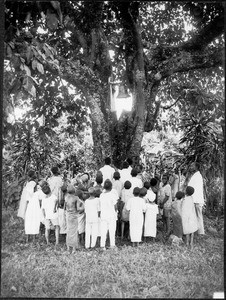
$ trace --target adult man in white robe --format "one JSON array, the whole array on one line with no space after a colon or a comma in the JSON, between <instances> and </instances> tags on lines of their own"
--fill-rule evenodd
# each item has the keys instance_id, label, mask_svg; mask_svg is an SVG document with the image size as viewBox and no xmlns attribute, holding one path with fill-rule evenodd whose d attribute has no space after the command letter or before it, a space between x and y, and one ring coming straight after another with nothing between
<instances>
[{"instance_id":1,"label":"adult man in white robe","mask_svg":"<svg viewBox=\"0 0 226 300\"><path fill-rule=\"evenodd\" d=\"M115 169L110 166L111 162L111 158L110 157L106 157L105 160L105 164L102 168L101 167L99 171L101 171L103 176L103 185L105 181L107 179L109 179L112 183L113 179L113 175L115 171Z\"/></svg>"},{"instance_id":2,"label":"adult man in white robe","mask_svg":"<svg viewBox=\"0 0 226 300\"><path fill-rule=\"evenodd\" d=\"M194 193L192 196L194 201L195 207L198 223L198 234L204 234L204 225L203 221L202 208L204 204L204 197L203 182L203 178L200 172L197 167L197 165L194 161L190 166L189 171L190 171L192 175L188 183L188 186L190 186L194 188Z\"/></svg>"},{"instance_id":3,"label":"adult man in white robe","mask_svg":"<svg viewBox=\"0 0 226 300\"><path fill-rule=\"evenodd\" d=\"M123 161L122 170L118 171L120 172L120 177L121 175L120 179L122 182L124 184L126 180L130 181L131 175L131 169L130 171L128 162L125 161L124 163Z\"/></svg>"}]
</instances>

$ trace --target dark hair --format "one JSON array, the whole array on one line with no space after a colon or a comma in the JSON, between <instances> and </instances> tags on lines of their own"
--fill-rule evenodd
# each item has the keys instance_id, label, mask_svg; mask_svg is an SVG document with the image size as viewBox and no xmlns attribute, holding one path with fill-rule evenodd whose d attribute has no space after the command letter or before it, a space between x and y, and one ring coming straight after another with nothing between
<instances>
[{"instance_id":1,"label":"dark hair","mask_svg":"<svg viewBox=\"0 0 226 300\"><path fill-rule=\"evenodd\" d=\"M149 189L151 185L150 186L150 182L146 181L145 183L144 181L144 187L147 189Z\"/></svg>"},{"instance_id":2,"label":"dark hair","mask_svg":"<svg viewBox=\"0 0 226 300\"><path fill-rule=\"evenodd\" d=\"M184 196L185 195L184 192L180 191L178 191L175 196L178 200L182 199Z\"/></svg>"},{"instance_id":3,"label":"dark hair","mask_svg":"<svg viewBox=\"0 0 226 300\"><path fill-rule=\"evenodd\" d=\"M194 192L194 188L190 186L187 186L186 190L186 194L189 196L191 196Z\"/></svg>"},{"instance_id":4,"label":"dark hair","mask_svg":"<svg viewBox=\"0 0 226 300\"><path fill-rule=\"evenodd\" d=\"M139 195L142 197L144 197L147 193L147 189L144 187L140 189L140 191Z\"/></svg>"},{"instance_id":5,"label":"dark hair","mask_svg":"<svg viewBox=\"0 0 226 300\"><path fill-rule=\"evenodd\" d=\"M127 161L124 161L122 165L123 170L124 169L126 169L130 166L129 165Z\"/></svg>"},{"instance_id":6,"label":"dark hair","mask_svg":"<svg viewBox=\"0 0 226 300\"><path fill-rule=\"evenodd\" d=\"M105 159L105 163L106 165L110 165L111 163L111 158L110 157L106 157Z\"/></svg>"},{"instance_id":7,"label":"dark hair","mask_svg":"<svg viewBox=\"0 0 226 300\"><path fill-rule=\"evenodd\" d=\"M135 187L133 190L133 195L135 196L139 196L140 192L140 188L139 187Z\"/></svg>"},{"instance_id":8,"label":"dark hair","mask_svg":"<svg viewBox=\"0 0 226 300\"><path fill-rule=\"evenodd\" d=\"M126 182L125 180L124 187L126 189L130 189L132 185L131 186L131 182L127 180Z\"/></svg>"},{"instance_id":9,"label":"dark hair","mask_svg":"<svg viewBox=\"0 0 226 300\"><path fill-rule=\"evenodd\" d=\"M97 187L95 187L94 190L94 196L97 198L99 198L101 193L102 193L101 189Z\"/></svg>"},{"instance_id":10,"label":"dark hair","mask_svg":"<svg viewBox=\"0 0 226 300\"><path fill-rule=\"evenodd\" d=\"M55 166L51 168L51 170L54 176L55 175L59 175L59 170L57 166Z\"/></svg>"},{"instance_id":11,"label":"dark hair","mask_svg":"<svg viewBox=\"0 0 226 300\"><path fill-rule=\"evenodd\" d=\"M130 166L133 164L133 160L131 158L127 158L127 160L126 160Z\"/></svg>"},{"instance_id":12,"label":"dark hair","mask_svg":"<svg viewBox=\"0 0 226 300\"><path fill-rule=\"evenodd\" d=\"M150 182L150 186L153 187L157 184L158 180L155 178L151 178Z\"/></svg>"},{"instance_id":13,"label":"dark hair","mask_svg":"<svg viewBox=\"0 0 226 300\"><path fill-rule=\"evenodd\" d=\"M113 175L113 177L115 180L119 180L120 178L121 177L119 172L117 171L115 171Z\"/></svg>"},{"instance_id":14,"label":"dark hair","mask_svg":"<svg viewBox=\"0 0 226 300\"><path fill-rule=\"evenodd\" d=\"M102 184L103 182L103 175L101 171L97 171L96 178L96 183L98 184Z\"/></svg>"},{"instance_id":15,"label":"dark hair","mask_svg":"<svg viewBox=\"0 0 226 300\"><path fill-rule=\"evenodd\" d=\"M47 195L51 192L51 190L49 186L50 185L43 185L45 186L41 186L43 187L41 188L43 193Z\"/></svg>"},{"instance_id":16,"label":"dark hair","mask_svg":"<svg viewBox=\"0 0 226 300\"><path fill-rule=\"evenodd\" d=\"M132 177L136 177L138 173L136 169L134 167L131 171L131 175Z\"/></svg>"},{"instance_id":17,"label":"dark hair","mask_svg":"<svg viewBox=\"0 0 226 300\"><path fill-rule=\"evenodd\" d=\"M110 191L112 188L112 182L108 179L106 179L104 183L104 189L108 191Z\"/></svg>"}]
</instances>

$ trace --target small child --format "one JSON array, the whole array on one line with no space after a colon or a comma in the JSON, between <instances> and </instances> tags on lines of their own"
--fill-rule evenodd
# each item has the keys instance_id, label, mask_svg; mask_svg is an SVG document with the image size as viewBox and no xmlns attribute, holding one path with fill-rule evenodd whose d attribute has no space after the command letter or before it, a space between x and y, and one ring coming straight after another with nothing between
<instances>
[{"instance_id":1,"label":"small child","mask_svg":"<svg viewBox=\"0 0 226 300\"><path fill-rule=\"evenodd\" d=\"M124 184L124 188L122 190L121 202L125 205L122 205L121 220L121 239L123 239L124 235L125 225L128 224L129 226L129 212L126 208L126 207L128 200L129 199L133 197L133 192L131 188L131 182L127 180Z\"/></svg>"},{"instance_id":2,"label":"small child","mask_svg":"<svg viewBox=\"0 0 226 300\"><path fill-rule=\"evenodd\" d=\"M158 209L158 205L154 202L156 197L155 193L154 193L150 187L150 183L149 182L145 182L144 185L147 190L147 193L145 197L144 196L146 203L145 222L144 223L144 240L145 242L147 237L152 237L153 241L154 241L156 236L157 230L157 215L159 210Z\"/></svg>"},{"instance_id":3,"label":"small child","mask_svg":"<svg viewBox=\"0 0 226 300\"><path fill-rule=\"evenodd\" d=\"M79 240L81 245L84 245L85 241L85 214L84 210L85 198L87 197L87 193L85 196L85 194L82 190L78 189L76 189L75 195L78 196L79 208L78 222L78 226Z\"/></svg>"},{"instance_id":4,"label":"small child","mask_svg":"<svg viewBox=\"0 0 226 300\"><path fill-rule=\"evenodd\" d=\"M114 172L113 177L112 185L113 184L112 188L116 190L118 194L118 198L121 199L121 195L123 187L123 184L121 180L120 179L120 174L118 171Z\"/></svg>"},{"instance_id":5,"label":"small child","mask_svg":"<svg viewBox=\"0 0 226 300\"><path fill-rule=\"evenodd\" d=\"M70 253L70 247L72 247L72 251L75 252L75 250L80 248L78 232L78 218L80 209L80 202L78 196L75 195L75 189L73 185L68 185L67 190L67 192L65 196L65 202L64 207L66 211L67 230L66 241L67 249Z\"/></svg>"},{"instance_id":6,"label":"small child","mask_svg":"<svg viewBox=\"0 0 226 300\"><path fill-rule=\"evenodd\" d=\"M189 246L190 244L191 249L193 248L193 244L194 232L198 230L198 225L197 218L195 210L194 202L192 196L194 192L194 188L190 186L187 186L185 193L185 197L182 203L182 218L183 234L185 234L186 238L186 245Z\"/></svg>"},{"instance_id":7,"label":"small child","mask_svg":"<svg viewBox=\"0 0 226 300\"><path fill-rule=\"evenodd\" d=\"M185 195L182 191L178 191L175 196L175 200L172 203L172 216L173 226L173 230L172 234L178 237L178 238L182 238L183 234L182 220L181 216L182 210L182 202Z\"/></svg>"},{"instance_id":8,"label":"small child","mask_svg":"<svg viewBox=\"0 0 226 300\"><path fill-rule=\"evenodd\" d=\"M101 228L101 249L106 250L105 246L106 242L107 232L109 232L110 242L110 247L113 248L115 247L115 243L116 221L117 217L116 213L117 207L117 202L118 198L117 193L114 192L116 191L112 191L112 182L108 179L106 179L104 183L104 190L100 196L100 206Z\"/></svg>"},{"instance_id":9,"label":"small child","mask_svg":"<svg viewBox=\"0 0 226 300\"><path fill-rule=\"evenodd\" d=\"M103 189L103 184L102 186L103 182L103 176L101 171L97 171L97 172L94 185L95 189L97 186L101 191L102 193Z\"/></svg>"},{"instance_id":10,"label":"small child","mask_svg":"<svg viewBox=\"0 0 226 300\"><path fill-rule=\"evenodd\" d=\"M98 234L98 213L100 210L99 198L96 197L95 188L91 187L88 190L90 197L85 201L84 206L86 218L85 233L85 247L86 249L91 248L89 247L94 248L96 245L97 238Z\"/></svg>"},{"instance_id":11,"label":"small child","mask_svg":"<svg viewBox=\"0 0 226 300\"><path fill-rule=\"evenodd\" d=\"M130 211L129 219L130 227L130 235L132 244L134 247L136 242L137 247L141 241L144 217L143 213L145 212L146 208L145 200L139 196L140 194L140 188L136 187L133 190L133 197L129 199L128 200L126 207L126 209Z\"/></svg>"},{"instance_id":12,"label":"small child","mask_svg":"<svg viewBox=\"0 0 226 300\"><path fill-rule=\"evenodd\" d=\"M146 181L145 183L144 181L144 188L148 189L147 190L147 193L145 197L146 203L152 202L151 203L155 201L156 197L156 195L153 191L151 187L151 186L150 182Z\"/></svg>"},{"instance_id":13,"label":"small child","mask_svg":"<svg viewBox=\"0 0 226 300\"><path fill-rule=\"evenodd\" d=\"M45 220L45 236L47 244L48 246L49 244L49 235L51 227L51 225L54 226L55 232L56 243L55 245L56 247L59 243L59 231L60 229L59 224L57 207L58 205L58 200L56 195L52 194L49 185L44 185L43 187L42 185L42 190L46 197L42 199L42 210Z\"/></svg>"}]
</instances>

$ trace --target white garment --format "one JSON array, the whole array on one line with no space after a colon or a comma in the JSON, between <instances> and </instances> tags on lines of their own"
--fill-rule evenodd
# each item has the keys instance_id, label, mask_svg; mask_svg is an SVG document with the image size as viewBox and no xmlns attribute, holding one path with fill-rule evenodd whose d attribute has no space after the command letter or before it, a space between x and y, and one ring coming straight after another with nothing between
<instances>
[{"instance_id":1,"label":"white garment","mask_svg":"<svg viewBox=\"0 0 226 300\"><path fill-rule=\"evenodd\" d=\"M63 208L58 208L58 217L60 229L60 234L65 234L67 233L67 229L66 214L66 210Z\"/></svg>"},{"instance_id":2,"label":"white garment","mask_svg":"<svg viewBox=\"0 0 226 300\"><path fill-rule=\"evenodd\" d=\"M98 221L96 222L87 222L86 220L85 231L85 248L95 247L98 234Z\"/></svg>"},{"instance_id":3,"label":"white garment","mask_svg":"<svg viewBox=\"0 0 226 300\"><path fill-rule=\"evenodd\" d=\"M45 214L45 219L58 219L58 209L56 213L54 213L54 210L55 204L57 200L57 196L53 194L52 193L49 197L43 198L42 203L42 211L44 208Z\"/></svg>"},{"instance_id":4,"label":"white garment","mask_svg":"<svg viewBox=\"0 0 226 300\"><path fill-rule=\"evenodd\" d=\"M28 202L32 197L34 193L34 189L36 185L36 182L32 180L28 182L27 182L24 187L22 192L18 211L17 216L23 218L24 220L25 216L25 212L27 200Z\"/></svg>"},{"instance_id":5,"label":"white garment","mask_svg":"<svg viewBox=\"0 0 226 300\"><path fill-rule=\"evenodd\" d=\"M57 201L59 198L59 194L60 190L63 185L63 181L62 178L58 175L59 176L54 176L50 177L47 181L50 187L51 193L57 196Z\"/></svg>"},{"instance_id":6,"label":"white garment","mask_svg":"<svg viewBox=\"0 0 226 300\"><path fill-rule=\"evenodd\" d=\"M103 176L103 185L106 179L112 180L111 181L111 183L113 179L113 175L115 171L116 170L109 165L105 165L104 167L100 168L99 172L100 171L101 171Z\"/></svg>"},{"instance_id":7,"label":"white garment","mask_svg":"<svg viewBox=\"0 0 226 300\"><path fill-rule=\"evenodd\" d=\"M113 186L112 184L112 189L115 189L117 192L118 198L121 198L122 188L123 188L123 184L121 180L114 180L113 178L113 184L112 182Z\"/></svg>"},{"instance_id":8,"label":"white garment","mask_svg":"<svg viewBox=\"0 0 226 300\"><path fill-rule=\"evenodd\" d=\"M120 175L120 179L124 185L125 181L130 181L131 177L132 178L131 174L131 170L129 168L125 168L121 170L119 170Z\"/></svg>"},{"instance_id":9,"label":"white garment","mask_svg":"<svg viewBox=\"0 0 226 300\"><path fill-rule=\"evenodd\" d=\"M152 237L156 237L157 227L157 219L158 209L158 205L154 203L146 203L145 221L144 224L144 236L147 237L148 236Z\"/></svg>"},{"instance_id":10,"label":"white garment","mask_svg":"<svg viewBox=\"0 0 226 300\"><path fill-rule=\"evenodd\" d=\"M122 196L121 200L126 204L123 206L122 213L122 217L121 215L122 221L129 221L129 211L127 211L126 206L129 199L133 197L133 192L131 188L129 189L125 189L125 187L122 191Z\"/></svg>"},{"instance_id":11,"label":"white garment","mask_svg":"<svg viewBox=\"0 0 226 300\"><path fill-rule=\"evenodd\" d=\"M204 203L204 199L203 182L203 178L200 172L198 171L196 172L195 172L188 183L188 186L192 186L194 189L194 194L192 196L194 203L198 203L203 205Z\"/></svg>"},{"instance_id":12,"label":"white garment","mask_svg":"<svg viewBox=\"0 0 226 300\"><path fill-rule=\"evenodd\" d=\"M148 188L147 193L144 198L146 201L146 203L150 202L154 202L156 198L156 194L151 190L153 189L149 189Z\"/></svg>"},{"instance_id":13,"label":"white garment","mask_svg":"<svg viewBox=\"0 0 226 300\"><path fill-rule=\"evenodd\" d=\"M40 207L40 202L43 198L45 196L43 192L41 190L37 190L32 196L29 200L25 214L25 234L39 234L40 224L41 220Z\"/></svg>"},{"instance_id":14,"label":"white garment","mask_svg":"<svg viewBox=\"0 0 226 300\"><path fill-rule=\"evenodd\" d=\"M112 219L109 220L101 219L101 240L100 245L101 247L105 247L107 235L107 231L109 231L110 245L112 247L116 246L115 245L115 240L116 224L116 220Z\"/></svg>"},{"instance_id":15,"label":"white garment","mask_svg":"<svg viewBox=\"0 0 226 300\"><path fill-rule=\"evenodd\" d=\"M143 225L143 221L144 217L143 214L146 210L146 204L144 199L140 197L133 197L128 200L126 207L126 209L130 211L129 219L130 225L130 233L131 241L134 242L141 242Z\"/></svg>"},{"instance_id":16,"label":"white garment","mask_svg":"<svg viewBox=\"0 0 226 300\"><path fill-rule=\"evenodd\" d=\"M142 188L143 187L143 183L141 179L136 177L131 177L130 182L131 182L131 186L132 192L135 187Z\"/></svg>"},{"instance_id":17,"label":"white garment","mask_svg":"<svg viewBox=\"0 0 226 300\"><path fill-rule=\"evenodd\" d=\"M117 193L117 192L112 190L109 192L103 192L100 196L99 201L100 199L100 204L101 220L105 220L109 221L113 219L114 220L116 220L116 215L115 206L118 200Z\"/></svg>"},{"instance_id":18,"label":"white garment","mask_svg":"<svg viewBox=\"0 0 226 300\"><path fill-rule=\"evenodd\" d=\"M86 223L91 223L96 222L97 224L98 220L98 213L100 210L100 203L99 198L93 198L91 199L89 198L85 201L84 206L86 217Z\"/></svg>"}]
</instances>

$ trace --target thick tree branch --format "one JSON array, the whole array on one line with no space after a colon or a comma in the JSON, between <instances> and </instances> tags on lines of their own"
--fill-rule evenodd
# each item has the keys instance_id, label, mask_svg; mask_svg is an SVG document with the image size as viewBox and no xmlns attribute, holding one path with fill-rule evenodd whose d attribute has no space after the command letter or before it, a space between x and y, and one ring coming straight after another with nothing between
<instances>
[{"instance_id":1,"label":"thick tree branch","mask_svg":"<svg viewBox=\"0 0 226 300\"><path fill-rule=\"evenodd\" d=\"M215 19L208 24L197 34L190 40L181 45L181 48L188 51L193 50L202 50L216 38L223 34L224 30L224 15L219 15L221 16L216 16Z\"/></svg>"},{"instance_id":2,"label":"thick tree branch","mask_svg":"<svg viewBox=\"0 0 226 300\"><path fill-rule=\"evenodd\" d=\"M89 63L90 67L93 68L95 56L95 52L97 40L97 36L95 31L94 28L91 32L91 36L92 40L91 49Z\"/></svg>"}]
</instances>

